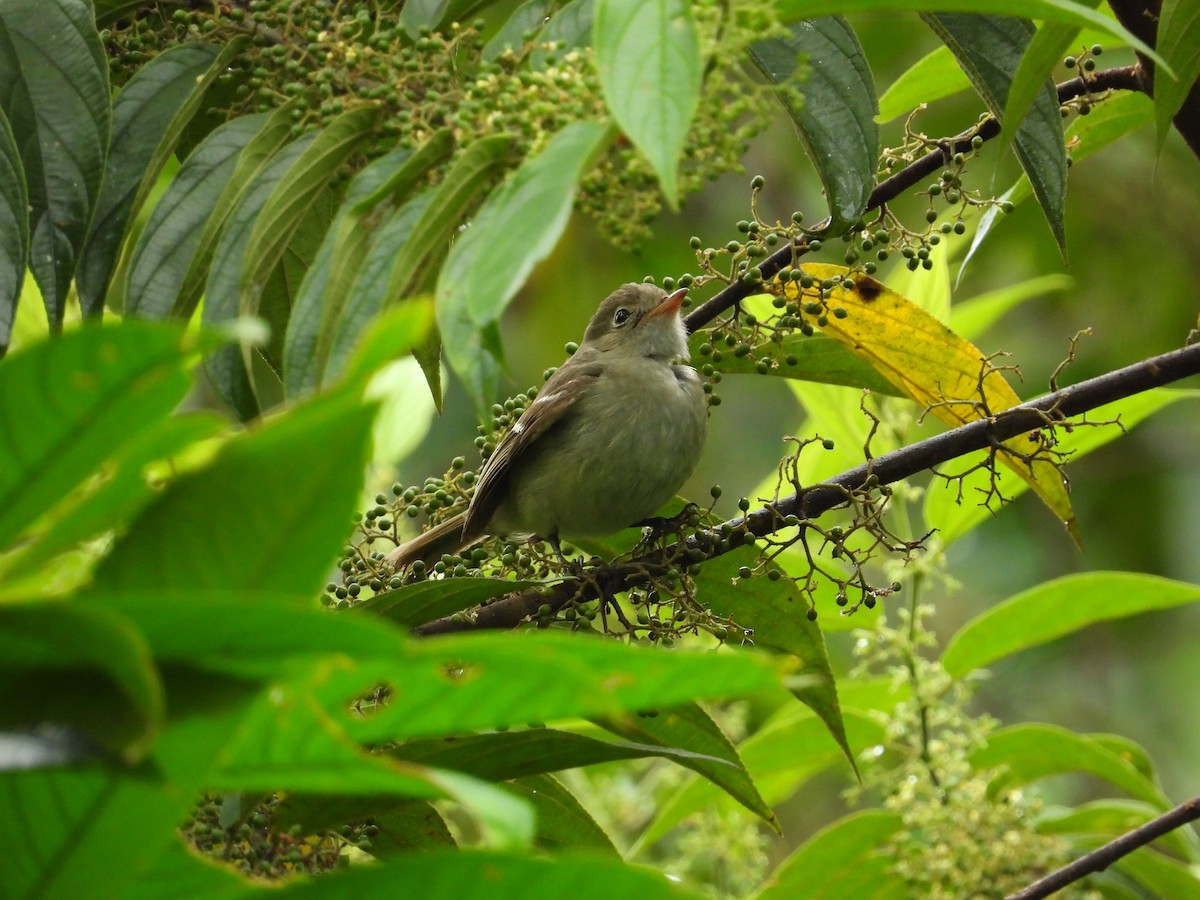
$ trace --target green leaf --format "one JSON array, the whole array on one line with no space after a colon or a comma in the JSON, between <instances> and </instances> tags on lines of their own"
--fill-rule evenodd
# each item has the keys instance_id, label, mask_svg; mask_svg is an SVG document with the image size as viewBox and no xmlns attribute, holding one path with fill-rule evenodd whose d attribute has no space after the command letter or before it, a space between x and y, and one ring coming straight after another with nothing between
<instances>
[{"instance_id":1,"label":"green leaf","mask_svg":"<svg viewBox=\"0 0 1200 900\"><path fill-rule=\"evenodd\" d=\"M466 308L473 319L482 324L497 320L534 266L550 253L567 225L580 175L601 146L609 130L601 123L575 121L556 133L538 155L526 160L482 206L468 231L453 246L438 282L437 304Z\"/></svg>"},{"instance_id":2,"label":"green leaf","mask_svg":"<svg viewBox=\"0 0 1200 900\"><path fill-rule=\"evenodd\" d=\"M399 13L399 22L407 32L410 38L416 38L423 28L434 28L440 23L449 5L449 0L406 0Z\"/></svg>"},{"instance_id":3,"label":"green leaf","mask_svg":"<svg viewBox=\"0 0 1200 900\"><path fill-rule=\"evenodd\" d=\"M745 695L780 684L780 678L770 659L748 654L665 653L625 647L593 638L549 634L531 635L515 640L508 634L473 634L416 641L398 658L362 660L357 670L332 674L319 690L339 715L350 699L370 695L379 684L391 684L399 697L367 718L352 718L346 728L361 741L389 740L440 735L577 716L602 716L643 709L664 708L696 699ZM544 676L553 670L553 680Z\"/></svg>"},{"instance_id":4,"label":"green leaf","mask_svg":"<svg viewBox=\"0 0 1200 900\"><path fill-rule=\"evenodd\" d=\"M129 622L110 610L59 601L0 605L0 723L0 728L14 728L39 723L74 726L106 749L120 751L129 763L142 757L161 724L165 706L162 686L144 641Z\"/></svg>"},{"instance_id":5,"label":"green leaf","mask_svg":"<svg viewBox=\"0 0 1200 900\"><path fill-rule=\"evenodd\" d=\"M25 534L26 542L5 560L0 570L15 574L26 570L35 571L54 556L124 525L159 492L151 482L179 456L200 441L212 438L225 428L226 422L217 416L192 413L144 423L101 465L101 471L84 482L62 501L55 505Z\"/></svg>"},{"instance_id":6,"label":"green leaf","mask_svg":"<svg viewBox=\"0 0 1200 900\"><path fill-rule=\"evenodd\" d=\"M597 724L628 739L692 751L704 756L678 759L679 763L695 771L721 788L750 811L779 830L779 824L742 762L735 747L704 709L695 703L660 711L655 715L627 716L615 719L599 719Z\"/></svg>"},{"instance_id":7,"label":"green leaf","mask_svg":"<svg viewBox=\"0 0 1200 900\"><path fill-rule=\"evenodd\" d=\"M922 17L951 49L990 111L999 118L1003 115L1012 80L1033 34L1033 25L1008 13L1003 18L970 14L926 14ZM1065 259L1065 229L1066 154L1061 113L1053 84L1046 78L1026 117L1020 123L1013 138L1014 150L1037 198L1060 250Z\"/></svg>"},{"instance_id":8,"label":"green leaf","mask_svg":"<svg viewBox=\"0 0 1200 900\"><path fill-rule=\"evenodd\" d=\"M758 359L769 356L777 361L766 374L802 381L839 385L869 390L888 396L901 396L901 392L877 372L872 366L841 343L821 335L806 337L800 334L791 334L778 343L768 340L754 347L748 355L739 357L729 353L723 354L720 362L713 364L714 369L726 374L757 374ZM711 339L711 335L702 331L691 336L690 342L695 359L699 345ZM796 358L795 366L785 362L790 355Z\"/></svg>"},{"instance_id":9,"label":"green leaf","mask_svg":"<svg viewBox=\"0 0 1200 900\"><path fill-rule=\"evenodd\" d=\"M738 752L754 784L769 805L775 806L794 795L812 778L823 772L840 767L846 758L844 749L833 738L824 722L810 711L797 708L798 712L769 724L739 744ZM655 817L638 838L630 856L636 856L663 837L676 825L692 814L717 805L731 806L732 802L712 783L697 777L675 790L659 809ZM846 709L843 713L844 726L854 747L865 748L881 744L885 738L883 728L873 719L856 710Z\"/></svg>"},{"instance_id":10,"label":"green leaf","mask_svg":"<svg viewBox=\"0 0 1200 900\"><path fill-rule=\"evenodd\" d=\"M16 141L6 116L0 108L0 358L7 351L28 262L30 240L28 211L29 207L28 194Z\"/></svg>"},{"instance_id":11,"label":"green leaf","mask_svg":"<svg viewBox=\"0 0 1200 900\"><path fill-rule=\"evenodd\" d=\"M487 61L492 61L506 51L519 51L524 45L524 35L528 32L537 32L545 21L552 5L551 0L526 0L513 11L496 32L487 42L482 51L482 58Z\"/></svg>"},{"instance_id":12,"label":"green leaf","mask_svg":"<svg viewBox=\"0 0 1200 900\"><path fill-rule=\"evenodd\" d=\"M240 281L238 308L241 315L252 315L258 310L257 298L268 276L276 267L296 230L314 203L322 194L342 164L372 132L380 111L373 107L358 107L341 114L320 129L274 186L254 220L246 243ZM206 306L213 302L210 279L210 290L206 297ZM234 228L237 222L236 216L229 225Z\"/></svg>"},{"instance_id":13,"label":"green leaf","mask_svg":"<svg viewBox=\"0 0 1200 900\"><path fill-rule=\"evenodd\" d=\"M1154 79L1154 94L1156 134L1160 150L1165 140L1172 121L1182 107L1189 93L1194 90L1200 71L1200 7L1187 0L1163 0L1159 16L1157 34L1157 49L1162 58L1173 71L1173 76L1157 68Z\"/></svg>"},{"instance_id":14,"label":"green leaf","mask_svg":"<svg viewBox=\"0 0 1200 900\"><path fill-rule=\"evenodd\" d=\"M1067 454L1069 459L1075 460L1123 435L1153 413L1179 400L1200 398L1200 391L1160 388L1146 391L1100 407L1088 413L1084 420L1095 425L1075 424L1069 432L1058 429L1055 450ZM926 489L923 514L927 527L937 527L939 540L949 544L992 516L993 512L979 504L989 487L990 473L978 468L958 481L935 480ZM1003 497L1013 500L1027 489L1027 484L1007 470L997 471L995 482ZM982 453L960 456L953 467L942 467L943 474L949 476L957 472L965 472L985 459Z\"/></svg>"},{"instance_id":15,"label":"green leaf","mask_svg":"<svg viewBox=\"0 0 1200 900\"><path fill-rule=\"evenodd\" d=\"M807 18L790 24L791 37L766 39L749 47L752 61L772 84L794 87L798 69L807 61L807 78L803 86L803 103L796 102L793 91L784 90L779 93L797 129L802 143L820 178L831 210L830 232L840 234L862 215L874 185L879 137L875 117L879 110L872 76L863 50L849 22L840 16Z\"/></svg>"},{"instance_id":16,"label":"green leaf","mask_svg":"<svg viewBox=\"0 0 1200 900\"><path fill-rule=\"evenodd\" d=\"M412 741L394 745L387 754L394 759L459 771L487 781L504 781L621 760L661 757L691 767L706 762L712 768L734 769L732 763L683 748L644 743L599 740L588 736L550 728L532 728L522 731L489 733Z\"/></svg>"},{"instance_id":17,"label":"green leaf","mask_svg":"<svg viewBox=\"0 0 1200 900\"><path fill-rule=\"evenodd\" d=\"M0 440L0 548L8 544L44 512L92 474L109 458L134 442L142 429L167 416L189 391L187 354L194 348L193 338L181 337L177 329L151 323L127 322L115 326L74 331L54 341L32 345L0 363L0 420L8 423Z\"/></svg>"},{"instance_id":18,"label":"green leaf","mask_svg":"<svg viewBox=\"0 0 1200 900\"><path fill-rule=\"evenodd\" d=\"M1162 811L1156 806L1139 801L1122 799L1097 800L1070 808L1043 813L1038 820L1037 831L1042 834L1072 837L1084 836L1106 838L1116 838L1158 817ZM1194 830L1185 828L1172 831L1158 838L1160 847L1186 860L1197 861L1197 838Z\"/></svg>"},{"instance_id":19,"label":"green leaf","mask_svg":"<svg viewBox=\"0 0 1200 900\"><path fill-rule=\"evenodd\" d=\"M810 676L817 682L794 690L798 699L817 713L854 768L854 757L847 739L837 696L837 689L822 633L817 623L808 619L806 603L792 596L788 580L771 581L765 578L739 579L735 575L742 565L755 565L756 551L750 547L743 547L709 561L695 578L697 597L717 614L730 617L743 628L753 630L753 642L758 647L796 656L800 659L799 675Z\"/></svg>"},{"instance_id":20,"label":"green leaf","mask_svg":"<svg viewBox=\"0 0 1200 900\"><path fill-rule=\"evenodd\" d=\"M430 169L448 155L453 145L449 131L439 131L417 150L399 147L367 166L352 181L340 209L298 291L289 319L284 349L284 383L289 396L297 396L318 386L324 379L336 333L343 328L345 310L356 293L355 285L371 247L377 242L394 207L406 198L414 186ZM366 323L357 316L347 332L355 335Z\"/></svg>"},{"instance_id":21,"label":"green leaf","mask_svg":"<svg viewBox=\"0 0 1200 900\"><path fill-rule=\"evenodd\" d=\"M482 327L495 323L534 267L550 253L567 225L580 175L599 148L609 129L601 123L573 122L554 135L539 155L526 160L482 206L470 227L453 245L437 282L436 303L447 359L470 390L481 386L468 377L478 363L468 355L479 343L460 344L455 338L458 323L467 318ZM471 393L480 410L492 397Z\"/></svg>"},{"instance_id":22,"label":"green leaf","mask_svg":"<svg viewBox=\"0 0 1200 900\"><path fill-rule=\"evenodd\" d=\"M1172 805L1163 794L1161 788L1122 756L1091 737L1048 724L1026 723L999 730L989 735L986 744L971 755L971 764L978 769L995 768L999 770L988 790L993 796L1048 776L1072 773L1085 773L1105 781L1138 799L1165 811Z\"/></svg>"},{"instance_id":23,"label":"green leaf","mask_svg":"<svg viewBox=\"0 0 1200 900\"><path fill-rule=\"evenodd\" d=\"M209 44L193 42L168 48L136 71L114 100L112 110L112 133L106 161L104 181L76 275L76 285L84 317L99 316L104 308L107 286L130 221L136 216L172 152L182 130L203 100L208 88L244 43L238 41L223 49Z\"/></svg>"},{"instance_id":24,"label":"green leaf","mask_svg":"<svg viewBox=\"0 0 1200 900\"><path fill-rule=\"evenodd\" d=\"M532 589L541 586L543 582L487 578L449 578L409 584L374 596L352 608L351 614L368 613L380 615L409 628L476 606L488 600L517 591Z\"/></svg>"},{"instance_id":25,"label":"green leaf","mask_svg":"<svg viewBox=\"0 0 1200 900\"><path fill-rule=\"evenodd\" d=\"M153 210L131 253L124 292L124 313L152 319L173 317L190 318L200 294L188 294L182 290L198 253L202 258L211 254L212 246L204 244L203 238L223 192L239 161L239 154L262 130L268 118L265 114L235 118L216 129L187 157Z\"/></svg>"},{"instance_id":26,"label":"green leaf","mask_svg":"<svg viewBox=\"0 0 1200 900\"><path fill-rule=\"evenodd\" d=\"M893 861L886 849L892 838L902 827L899 813L877 810L869 810L851 814L824 828L800 846L775 869L763 890L755 896L755 900L782 900L799 897L809 900L840 900L851 896L859 900L905 900L909 895L907 887L890 872Z\"/></svg>"},{"instance_id":27,"label":"green leaf","mask_svg":"<svg viewBox=\"0 0 1200 900\"><path fill-rule=\"evenodd\" d=\"M261 123L256 134L241 148L232 171L224 181L211 212L204 222L197 247L189 265L175 306L189 316L206 290L215 264L214 253L219 241L223 239L228 220L242 202L245 194L257 185L257 180L264 169L274 164L280 153L292 143L293 122L291 113L295 107L291 102L270 113L263 122L257 116L249 117L256 123ZM311 140L311 133L302 137L301 141Z\"/></svg>"},{"instance_id":28,"label":"green leaf","mask_svg":"<svg viewBox=\"0 0 1200 900\"><path fill-rule=\"evenodd\" d=\"M596 0L593 36L596 63L605 100L620 128L650 162L671 208L678 207L677 169L699 100L702 83L702 65L699 35L690 3L680 0Z\"/></svg>"},{"instance_id":29,"label":"green leaf","mask_svg":"<svg viewBox=\"0 0 1200 900\"><path fill-rule=\"evenodd\" d=\"M387 897L396 900L460 900L464 897L485 897L489 900L523 900L570 897L574 900L610 900L614 897L635 897L639 900L700 900L701 896L678 885L657 871L627 865L622 861L593 857L506 855L494 852L467 852L432 850L425 853L400 855L384 866L356 866L333 877L294 882L272 893L281 900L319 900L361 897Z\"/></svg>"},{"instance_id":30,"label":"green leaf","mask_svg":"<svg viewBox=\"0 0 1200 900\"><path fill-rule=\"evenodd\" d=\"M231 212L213 256L206 288L202 319L205 325L212 326L235 319L241 313L241 297L250 247L249 240L260 214L277 186L317 136L309 132L281 150L257 172ZM206 370L219 396L244 423L259 415L261 405L241 346L223 348L206 360Z\"/></svg>"},{"instance_id":31,"label":"green leaf","mask_svg":"<svg viewBox=\"0 0 1200 900\"><path fill-rule=\"evenodd\" d=\"M141 873L134 884L127 885L122 892L122 900L156 900L168 896L202 897L206 900L230 900L243 895L246 889L246 882L232 870L194 853L181 840L169 843L153 862L148 871Z\"/></svg>"},{"instance_id":32,"label":"green leaf","mask_svg":"<svg viewBox=\"0 0 1200 900\"><path fill-rule=\"evenodd\" d=\"M894 81L879 99L879 114L877 118L880 123L889 122L914 110L921 104L928 104L969 89L972 85L948 48L944 45L932 51L914 64Z\"/></svg>"},{"instance_id":33,"label":"green leaf","mask_svg":"<svg viewBox=\"0 0 1200 900\"><path fill-rule=\"evenodd\" d=\"M530 803L536 815L537 829L535 840L537 846L560 855L563 850L581 850L619 857L619 852L608 835L576 797L553 775L538 775L509 782L506 786L510 791Z\"/></svg>"},{"instance_id":34,"label":"green leaf","mask_svg":"<svg viewBox=\"0 0 1200 900\"><path fill-rule=\"evenodd\" d=\"M316 593L343 539L358 498L367 457L373 409L361 405L355 394L339 393L301 407L265 427L228 442L211 465L180 477L130 525L95 572L98 589L240 587ZM179 523L206 537L201 543L179 539Z\"/></svg>"},{"instance_id":35,"label":"green leaf","mask_svg":"<svg viewBox=\"0 0 1200 900\"><path fill-rule=\"evenodd\" d=\"M126 888L154 868L162 852L177 840L175 831L202 788L208 769L236 724L248 694L241 686L207 673L202 680L177 674L165 678L169 718L148 758L136 766L99 762L0 774L0 844L6 848L4 882L8 897L87 897L95 892L97 872L104 872L104 891L125 897Z\"/></svg>"},{"instance_id":36,"label":"green leaf","mask_svg":"<svg viewBox=\"0 0 1200 900\"><path fill-rule=\"evenodd\" d=\"M952 306L949 325L954 332L976 343L990 327L1010 310L1030 299L1047 294L1068 291L1076 286L1075 279L1067 275L1053 274L1033 278L975 296Z\"/></svg>"},{"instance_id":37,"label":"green leaf","mask_svg":"<svg viewBox=\"0 0 1200 900\"><path fill-rule=\"evenodd\" d=\"M403 298L395 297L389 293L393 268L397 255L414 236L416 227L434 199L434 190L428 189L390 212L374 227L370 243L355 275L353 283L340 314L331 322L332 333L323 378L328 378L343 370L364 332L373 328L372 323L388 315L388 311L415 304L426 307L433 314L432 298L414 292ZM436 352L437 334L426 335L426 342L432 340L434 347L433 371L437 372L440 365ZM426 343L414 347L414 355L419 356ZM440 390L434 397L440 399Z\"/></svg>"},{"instance_id":38,"label":"green leaf","mask_svg":"<svg viewBox=\"0 0 1200 900\"><path fill-rule=\"evenodd\" d=\"M1107 98L1093 107L1092 113L1085 117L1076 117L1067 128L1066 138L1072 147L1072 160L1076 164L1117 139L1153 121L1154 109L1152 101L1143 94L1136 92L1126 92ZM964 258L959 277L984 240L1003 215L996 205L987 208L980 218L970 247ZM1031 188L1028 177L1023 175L1000 199L1018 204L1030 196Z\"/></svg>"},{"instance_id":39,"label":"green leaf","mask_svg":"<svg viewBox=\"0 0 1200 900\"><path fill-rule=\"evenodd\" d=\"M1093 28L1141 51L1157 62L1162 60L1154 50L1112 18L1086 5L1068 0L778 0L779 15L786 22L797 18L839 13L911 10L922 13L933 11L984 14L1071 23Z\"/></svg>"},{"instance_id":40,"label":"green leaf","mask_svg":"<svg viewBox=\"0 0 1200 900\"><path fill-rule=\"evenodd\" d=\"M943 652L942 661L948 673L957 677L1023 650L1046 643L1102 621L1110 621L1154 610L1166 609L1200 600L1200 586L1144 574L1123 572L1090 572L1071 575L1040 584L997 605L969 622L954 635Z\"/></svg>"},{"instance_id":41,"label":"green leaf","mask_svg":"<svg viewBox=\"0 0 1200 900\"><path fill-rule=\"evenodd\" d=\"M101 188L111 120L107 61L95 26L90 3L80 0L8 0L0 6L0 112L6 114L21 154L28 193L30 232L30 267L41 291L52 331L60 331L73 274Z\"/></svg>"},{"instance_id":42,"label":"green leaf","mask_svg":"<svg viewBox=\"0 0 1200 900\"><path fill-rule=\"evenodd\" d=\"M530 56L530 66L535 69L541 69L548 65L551 57L558 58L574 49L590 45L595 7L594 0L570 0L553 13L537 38L537 43ZM558 45L562 49L551 52L546 46L550 44Z\"/></svg>"},{"instance_id":43,"label":"green leaf","mask_svg":"<svg viewBox=\"0 0 1200 900\"><path fill-rule=\"evenodd\" d=\"M1200 896L1200 877L1186 864L1145 847L1141 847L1124 856L1113 864L1113 868L1131 877L1149 890L1151 896L1162 897L1179 897Z\"/></svg>"},{"instance_id":44,"label":"green leaf","mask_svg":"<svg viewBox=\"0 0 1200 900\"><path fill-rule=\"evenodd\" d=\"M1019 125L1045 86L1048 73L1052 73L1066 51L1074 42L1082 29L1077 23L1046 22L1039 27L1029 43L1013 75L1003 112L998 119L1004 125L996 145L996 156L1003 155L1009 148L1015 127ZM1092 6L1098 5L1099 0L1084 0Z\"/></svg>"},{"instance_id":45,"label":"green leaf","mask_svg":"<svg viewBox=\"0 0 1200 900\"><path fill-rule=\"evenodd\" d=\"M455 845L455 841L443 817L432 804L419 801L411 801L384 811L375 812L371 816L380 832L372 838L371 856L385 860L399 854L414 850L424 851L441 847L451 847ZM540 826L542 818L536 800L509 784L507 791L523 799L533 808ZM329 819L329 825L338 825L353 820L347 817Z\"/></svg>"}]
</instances>

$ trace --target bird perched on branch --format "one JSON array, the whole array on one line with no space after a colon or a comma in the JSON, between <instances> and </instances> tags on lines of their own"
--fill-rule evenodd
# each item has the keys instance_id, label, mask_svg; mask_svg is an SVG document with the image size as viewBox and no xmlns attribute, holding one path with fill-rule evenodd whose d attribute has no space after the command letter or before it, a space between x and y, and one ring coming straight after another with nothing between
<instances>
[{"instance_id":1,"label":"bird perched on branch","mask_svg":"<svg viewBox=\"0 0 1200 900\"><path fill-rule=\"evenodd\" d=\"M707 409L701 380L687 361L687 333L679 313L687 288L669 293L651 284L629 283L617 289L599 305L575 354L559 367L499 443L483 467L468 508L392 551L384 560L394 571L419 560L430 561L478 542L485 535L532 535L548 540L562 559L559 537L605 536L653 516L676 492L692 472L700 456L706 432Z\"/></svg>"}]
</instances>

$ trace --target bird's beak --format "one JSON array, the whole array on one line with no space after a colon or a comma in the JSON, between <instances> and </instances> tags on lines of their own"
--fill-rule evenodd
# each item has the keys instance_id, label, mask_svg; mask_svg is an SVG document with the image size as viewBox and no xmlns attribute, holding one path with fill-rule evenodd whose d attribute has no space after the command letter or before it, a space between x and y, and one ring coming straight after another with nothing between
<instances>
[{"instance_id":1,"label":"bird's beak","mask_svg":"<svg viewBox=\"0 0 1200 900\"><path fill-rule=\"evenodd\" d=\"M659 304L643 316L643 320L650 319L665 315L672 315L677 313L681 307L682 302L688 292L688 288L679 288L672 293L668 294Z\"/></svg>"}]
</instances>

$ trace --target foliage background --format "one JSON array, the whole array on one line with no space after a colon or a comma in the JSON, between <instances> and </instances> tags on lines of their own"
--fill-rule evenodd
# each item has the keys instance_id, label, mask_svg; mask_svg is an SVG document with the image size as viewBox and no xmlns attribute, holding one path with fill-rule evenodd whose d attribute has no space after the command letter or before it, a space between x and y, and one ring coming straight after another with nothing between
<instances>
[{"instance_id":1,"label":"foliage background","mask_svg":"<svg viewBox=\"0 0 1200 900\"><path fill-rule=\"evenodd\" d=\"M1008 314L979 344L986 351L1009 350L1024 372L1023 396L1039 395L1074 333L1091 326L1064 380L1071 383L1178 345L1196 322L1195 285L1200 277L1200 239L1195 230L1196 161L1173 132L1160 155L1148 128L1114 144L1072 169L1067 218L1069 269L1064 265L1033 202L1006 218L967 267L955 300L1047 274L1065 271L1074 285L1039 297ZM1037 501L1025 497L964 538L951 552L951 574L958 584L928 586L921 598L937 606L933 628L943 639L997 601L1062 574L1124 569L1200 583L1200 564L1192 547L1200 527L1200 476L1194 464L1200 433L1192 403L1177 404L1070 469L1085 550L1081 553ZM1046 721L1080 731L1118 732L1144 745L1159 766L1167 797L1194 795L1200 746L1193 698L1178 686L1193 683L1200 669L1188 639L1200 612L1189 605L1096 627L997 664L973 708L992 712L1005 722ZM563 341L577 339L597 300L620 282L689 271L695 264L687 239L694 234L713 247L736 235L732 223L746 214L750 174L767 177L759 207L769 219L803 207L812 219L823 207L820 191L790 126L781 121L754 142L743 174L725 176L655 223L653 238L631 252L612 248L576 217L551 257L535 269L503 323L508 359L507 393L537 382L544 367L561 358ZM726 489L718 513L735 515L734 499L752 491L777 465L780 434L812 432L784 380L727 377L705 460L683 493L701 498L713 482ZM881 89L936 42L911 15L877 13L852 17ZM443 413L399 467L401 483L416 483L456 455L469 452L475 432L470 400L452 380ZM848 766L819 778L779 811L787 837L771 846L776 858L843 813ZM979 113L973 92L936 102L918 123L929 134L955 133ZM1055 778L1046 787L1050 803L1077 804L1110 792L1088 778ZM840 630L827 635L838 673L849 669L854 636ZM413 399L399 428L416 438L427 418ZM1015 167L1001 162L991 180L1000 191L1016 177ZM396 476L383 465L365 492L364 502ZM974 177L986 176L993 162L987 152L973 167ZM39 328L26 317L18 343L30 342ZM1133 58L1119 49L1104 56L1104 65ZM892 122L882 142L894 143L899 125ZM31 284L23 310L38 309ZM214 398L198 395L191 405L213 405ZM500 20L508 10L500 4L488 13ZM847 405L857 405L857 391L846 390ZM960 254L966 240L950 242Z\"/></svg>"}]
</instances>

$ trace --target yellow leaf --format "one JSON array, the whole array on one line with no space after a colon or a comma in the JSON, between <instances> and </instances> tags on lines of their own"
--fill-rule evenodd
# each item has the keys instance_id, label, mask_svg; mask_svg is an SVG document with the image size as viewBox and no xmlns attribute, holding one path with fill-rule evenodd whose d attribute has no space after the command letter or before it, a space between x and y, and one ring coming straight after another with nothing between
<instances>
[{"instance_id":1,"label":"yellow leaf","mask_svg":"<svg viewBox=\"0 0 1200 900\"><path fill-rule=\"evenodd\" d=\"M839 342L869 362L886 379L951 428L994 415L1021 402L1016 393L980 350L920 307L869 276L854 273L854 289L835 287L824 294L829 312L821 333ZM1079 538L1065 480L1058 468L1047 458L1040 436L1022 435L1003 443L1012 453L997 453L999 460L1022 478L1064 524L1078 544ZM802 266L803 272L823 283L831 279L840 286L851 271L841 266L811 264ZM786 282L784 295L803 304L815 300L814 288L803 294L799 282ZM841 306L846 312L842 319L831 313ZM817 316L805 314L813 322Z\"/></svg>"}]
</instances>

